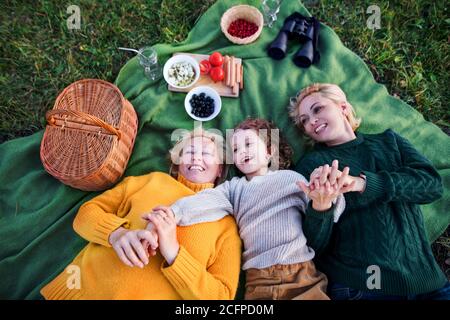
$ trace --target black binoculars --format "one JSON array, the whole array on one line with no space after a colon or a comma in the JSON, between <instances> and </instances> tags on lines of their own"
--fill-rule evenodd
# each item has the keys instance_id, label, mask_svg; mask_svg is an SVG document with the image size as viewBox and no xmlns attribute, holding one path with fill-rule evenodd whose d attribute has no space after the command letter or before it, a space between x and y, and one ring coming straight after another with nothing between
<instances>
[{"instance_id":1,"label":"black binoculars","mask_svg":"<svg viewBox=\"0 0 450 320\"><path fill-rule=\"evenodd\" d=\"M312 17L306 17L297 12L296 12L285 19L283 26L275 39L268 48L268 55L274 59L280 60L285 57L287 48L288 40L295 39L303 44L303 45L294 56L293 61L297 66L305 68L320 60L320 55L317 48L318 46L318 40L320 24L316 18Z\"/></svg>"}]
</instances>

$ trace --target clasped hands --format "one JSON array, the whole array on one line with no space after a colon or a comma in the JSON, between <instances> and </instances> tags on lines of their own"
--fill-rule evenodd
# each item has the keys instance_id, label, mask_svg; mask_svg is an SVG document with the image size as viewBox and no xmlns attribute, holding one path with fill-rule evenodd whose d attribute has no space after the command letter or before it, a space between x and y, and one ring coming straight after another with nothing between
<instances>
[{"instance_id":1,"label":"clasped hands","mask_svg":"<svg viewBox=\"0 0 450 320\"><path fill-rule=\"evenodd\" d=\"M157 248L170 266L178 255L179 245L176 234L176 222L173 213L169 207L159 206L154 208L152 213L147 213L142 215L142 219L146 220L148 223L145 229L129 230L121 227L110 234L109 241L121 261L125 264L131 267L138 267L142 268L149 263L149 258L155 255Z\"/></svg>"},{"instance_id":2,"label":"clasped hands","mask_svg":"<svg viewBox=\"0 0 450 320\"><path fill-rule=\"evenodd\" d=\"M315 169L311 174L309 184L307 184L301 181L297 182L298 187L312 200L312 207L318 211L325 211L331 208L333 201L341 194L348 192L364 190L365 182L360 180L364 180L358 177L349 176L349 167L345 167L341 172L338 168L339 163L337 159L332 162L331 168L328 164L326 164Z\"/></svg>"}]
</instances>

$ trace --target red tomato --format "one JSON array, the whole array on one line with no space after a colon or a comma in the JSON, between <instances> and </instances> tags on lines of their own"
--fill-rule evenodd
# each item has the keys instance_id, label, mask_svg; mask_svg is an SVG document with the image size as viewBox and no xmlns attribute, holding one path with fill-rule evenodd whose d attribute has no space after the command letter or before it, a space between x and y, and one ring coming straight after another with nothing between
<instances>
[{"instance_id":1,"label":"red tomato","mask_svg":"<svg viewBox=\"0 0 450 320\"><path fill-rule=\"evenodd\" d=\"M209 60L202 60L200 63L200 73L203 75L205 75L209 73L211 68L211 62L210 64Z\"/></svg>"},{"instance_id":2,"label":"red tomato","mask_svg":"<svg viewBox=\"0 0 450 320\"><path fill-rule=\"evenodd\" d=\"M210 55L209 60L212 66L221 66L223 63L223 57L220 52L214 52L214 53Z\"/></svg>"},{"instance_id":3,"label":"red tomato","mask_svg":"<svg viewBox=\"0 0 450 320\"><path fill-rule=\"evenodd\" d=\"M221 68L223 67L213 67L210 71L210 76L214 82L221 81L224 79L224 70Z\"/></svg>"}]
</instances>

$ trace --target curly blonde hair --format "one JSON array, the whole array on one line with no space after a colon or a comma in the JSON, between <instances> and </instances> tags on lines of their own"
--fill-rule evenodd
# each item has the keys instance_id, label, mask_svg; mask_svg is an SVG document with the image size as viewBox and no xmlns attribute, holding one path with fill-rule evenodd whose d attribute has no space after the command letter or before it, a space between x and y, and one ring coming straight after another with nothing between
<instances>
[{"instance_id":1,"label":"curly blonde hair","mask_svg":"<svg viewBox=\"0 0 450 320\"><path fill-rule=\"evenodd\" d=\"M322 83L315 83L308 86L299 91L296 96L290 99L289 111L289 115L296 125L298 127L304 132L304 128L300 120L300 112L299 107L302 101L308 96L314 93L318 93L323 97L331 100L337 104L341 103L345 103L350 111L345 115L352 128L355 132L361 123L361 119L356 117L356 114L352 105L348 101L346 96L342 89L336 84Z\"/></svg>"}]
</instances>

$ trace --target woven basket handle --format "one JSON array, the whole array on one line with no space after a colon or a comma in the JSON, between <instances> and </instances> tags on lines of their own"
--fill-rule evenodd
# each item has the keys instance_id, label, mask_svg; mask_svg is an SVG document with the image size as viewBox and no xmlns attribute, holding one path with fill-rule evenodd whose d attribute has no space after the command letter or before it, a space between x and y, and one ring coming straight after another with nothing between
<instances>
[{"instance_id":1,"label":"woven basket handle","mask_svg":"<svg viewBox=\"0 0 450 320\"><path fill-rule=\"evenodd\" d=\"M90 123L98 126L104 129L117 136L120 141L121 135L120 130L117 129L95 116L82 112L74 110L60 109L54 109L50 110L46 113L47 122L51 125L55 125L55 121L54 116L57 115L64 115L76 117L80 118Z\"/></svg>"}]
</instances>

